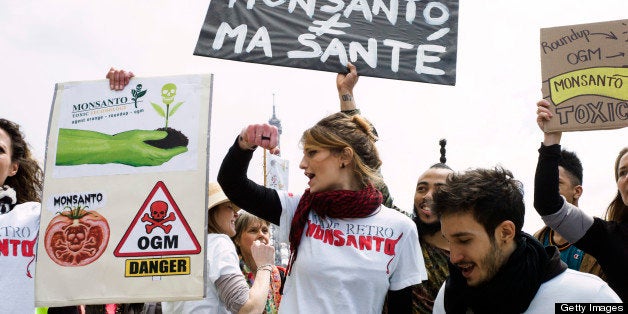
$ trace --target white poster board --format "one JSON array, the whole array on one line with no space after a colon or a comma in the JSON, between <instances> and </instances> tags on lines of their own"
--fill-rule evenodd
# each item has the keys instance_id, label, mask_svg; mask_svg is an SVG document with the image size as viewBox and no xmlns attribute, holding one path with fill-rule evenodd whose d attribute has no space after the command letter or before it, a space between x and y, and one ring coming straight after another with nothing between
<instances>
[{"instance_id":1,"label":"white poster board","mask_svg":"<svg viewBox=\"0 0 628 314\"><path fill-rule=\"evenodd\" d=\"M35 281L36 306L55 306L200 299L204 294L204 270L205 260L207 176L212 84L212 74L144 78L134 77L123 91L111 91L107 80L61 83L56 85L49 126L45 165L45 175Z\"/></svg>"}]
</instances>

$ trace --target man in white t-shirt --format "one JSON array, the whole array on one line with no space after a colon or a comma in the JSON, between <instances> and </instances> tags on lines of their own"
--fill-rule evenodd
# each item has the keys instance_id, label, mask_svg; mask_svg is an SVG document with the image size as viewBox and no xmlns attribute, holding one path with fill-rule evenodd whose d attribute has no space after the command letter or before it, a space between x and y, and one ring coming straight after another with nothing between
<instances>
[{"instance_id":1,"label":"man in white t-shirt","mask_svg":"<svg viewBox=\"0 0 628 314\"><path fill-rule=\"evenodd\" d=\"M450 242L450 276L440 289L434 305L434 313L464 313L470 310L475 313L545 313L553 311L555 303L600 303L622 302L616 293L603 281L596 276L567 269L566 264L560 260L560 256L555 246L545 248L536 239L522 231L525 211L522 183L514 179L511 172L502 168L489 169L476 169L453 174L434 196L434 209L440 218L443 236Z\"/></svg>"}]
</instances>

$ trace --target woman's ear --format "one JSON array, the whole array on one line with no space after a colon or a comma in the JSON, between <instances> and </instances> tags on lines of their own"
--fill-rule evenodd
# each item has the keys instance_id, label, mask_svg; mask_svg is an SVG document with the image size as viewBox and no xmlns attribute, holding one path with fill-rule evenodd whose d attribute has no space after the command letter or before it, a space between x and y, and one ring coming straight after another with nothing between
<instances>
[{"instance_id":1,"label":"woman's ear","mask_svg":"<svg viewBox=\"0 0 628 314\"><path fill-rule=\"evenodd\" d=\"M353 154L354 154L353 150L349 147L346 147L341 151L340 156L340 160L342 167L343 168L348 165L352 163L353 159Z\"/></svg>"},{"instance_id":2,"label":"woman's ear","mask_svg":"<svg viewBox=\"0 0 628 314\"><path fill-rule=\"evenodd\" d=\"M11 166L11 171L9 172L9 176L13 176L18 172L19 168L19 163L17 162L12 162Z\"/></svg>"}]
</instances>

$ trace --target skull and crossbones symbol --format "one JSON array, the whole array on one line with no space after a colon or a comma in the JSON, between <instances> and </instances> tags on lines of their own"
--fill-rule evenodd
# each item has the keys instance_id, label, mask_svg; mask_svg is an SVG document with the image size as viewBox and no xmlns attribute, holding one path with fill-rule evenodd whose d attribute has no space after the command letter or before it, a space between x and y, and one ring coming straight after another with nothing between
<instances>
[{"instance_id":1,"label":"skull and crossbones symbol","mask_svg":"<svg viewBox=\"0 0 628 314\"><path fill-rule=\"evenodd\" d=\"M149 234L157 227L161 228L167 235L172 228L172 225L166 225L165 222L170 222L176 220L174 213L171 212L167 217L168 205L165 201L154 201L150 206L150 210L151 214L145 213L141 219L142 222L149 222L145 225L146 231Z\"/></svg>"}]
</instances>

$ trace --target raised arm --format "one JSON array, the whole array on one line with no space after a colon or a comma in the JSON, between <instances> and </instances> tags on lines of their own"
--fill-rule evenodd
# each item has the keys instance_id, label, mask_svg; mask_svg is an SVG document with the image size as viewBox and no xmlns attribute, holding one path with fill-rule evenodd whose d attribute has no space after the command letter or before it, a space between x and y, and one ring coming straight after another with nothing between
<instances>
[{"instance_id":1,"label":"raised arm","mask_svg":"<svg viewBox=\"0 0 628 314\"><path fill-rule=\"evenodd\" d=\"M336 84L340 105L340 111L351 116L361 114L360 110L357 107L353 93L353 90L357 83L359 78L356 66L349 62L347 65L348 73L337 73ZM388 207L401 211L394 203L393 199L385 182L379 189L383 195L383 204ZM374 126L370 124L374 134L377 136L378 134Z\"/></svg>"},{"instance_id":2,"label":"raised arm","mask_svg":"<svg viewBox=\"0 0 628 314\"><path fill-rule=\"evenodd\" d=\"M273 189L267 188L254 182L247 177L247 172L254 150L259 146L268 149L272 153L278 153L277 145L278 139L278 132L276 127L266 124L261 125L251 125L245 128L238 137L233 145L229 150L222 163L218 175L217 180L225 193L230 200L238 206L245 209L249 212L274 224L279 225L279 220L281 213L281 204L277 192Z\"/></svg>"},{"instance_id":3,"label":"raised arm","mask_svg":"<svg viewBox=\"0 0 628 314\"><path fill-rule=\"evenodd\" d=\"M352 111L357 109L353 94L353 90L359 79L355 65L347 63L348 73L337 73L336 83L340 105L341 111Z\"/></svg>"},{"instance_id":4,"label":"raised arm","mask_svg":"<svg viewBox=\"0 0 628 314\"><path fill-rule=\"evenodd\" d=\"M537 123L539 127L544 133L544 139L539 151L539 156L535 176L534 201L534 206L538 213L543 216L555 213L562 207L564 201L560 195L559 190L559 182L558 180L559 172L558 168L559 164L561 147L560 146L561 132L544 132L545 125L553 116L549 108L550 104L546 100L542 100L537 103Z\"/></svg>"}]
</instances>

